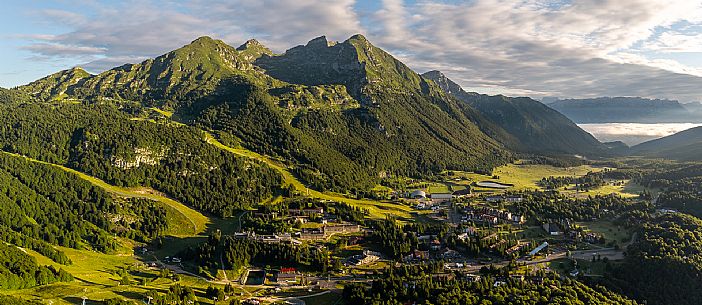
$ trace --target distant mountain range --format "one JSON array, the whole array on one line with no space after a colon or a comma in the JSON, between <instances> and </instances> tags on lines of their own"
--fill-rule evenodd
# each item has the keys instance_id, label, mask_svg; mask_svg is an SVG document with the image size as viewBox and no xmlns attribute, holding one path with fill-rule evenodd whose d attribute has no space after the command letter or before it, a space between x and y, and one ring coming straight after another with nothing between
<instances>
[{"instance_id":1,"label":"distant mountain range","mask_svg":"<svg viewBox=\"0 0 702 305\"><path fill-rule=\"evenodd\" d=\"M635 97L602 97L589 99L544 99L544 103L568 117L577 123L677 123L702 122L702 107L698 104L682 104L677 101L672 100L650 99Z\"/></svg>"}]
</instances>

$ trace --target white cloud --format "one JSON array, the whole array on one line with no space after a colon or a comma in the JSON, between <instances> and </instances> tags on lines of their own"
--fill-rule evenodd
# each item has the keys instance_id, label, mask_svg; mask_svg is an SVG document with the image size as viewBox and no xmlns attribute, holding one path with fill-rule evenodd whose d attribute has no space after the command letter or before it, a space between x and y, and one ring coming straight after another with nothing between
<instances>
[{"instance_id":1,"label":"white cloud","mask_svg":"<svg viewBox=\"0 0 702 305\"><path fill-rule=\"evenodd\" d=\"M694 34L686 34L674 32L665 32L652 42L646 45L647 49L654 51L665 52L702 52L702 33Z\"/></svg>"},{"instance_id":2,"label":"white cloud","mask_svg":"<svg viewBox=\"0 0 702 305\"><path fill-rule=\"evenodd\" d=\"M379 44L398 53L417 70L441 69L461 84L472 89L493 91L498 88L509 94L528 93L533 96L550 95L576 97L610 95L639 95L647 97L677 98L685 100L702 98L702 90L694 88L702 79L685 73L694 72L673 61L655 60L630 62L616 56L612 56L650 37L655 28L669 26L683 20L700 20L700 3L688 1L635 0L629 1L601 0L585 0L562 5L546 5L541 1L476 0L469 4L449 4L441 2L425 1L413 6L405 5L406 15L421 16L409 25L407 19L402 19L405 28L412 29L411 34L398 40L394 37L378 37ZM385 23L398 24L396 16L386 15ZM385 4L388 11L398 4L395 0Z\"/></svg>"}]
</instances>

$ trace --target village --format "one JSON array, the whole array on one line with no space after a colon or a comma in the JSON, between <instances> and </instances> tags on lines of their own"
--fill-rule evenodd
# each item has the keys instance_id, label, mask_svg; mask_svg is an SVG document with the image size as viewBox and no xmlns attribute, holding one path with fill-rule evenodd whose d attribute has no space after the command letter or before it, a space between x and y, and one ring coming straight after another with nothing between
<instances>
[{"instance_id":1,"label":"village","mask_svg":"<svg viewBox=\"0 0 702 305\"><path fill-rule=\"evenodd\" d=\"M496 191L473 193L469 187L452 193L441 192L431 193L418 189L396 195L396 201L411 206L415 215L425 219L425 226L437 229L423 232L406 231L417 243L413 250L398 257L386 252L379 246L373 227L364 222L363 217L350 217L339 212L343 204L329 201L312 202L275 212L260 210L251 212L250 217L288 224L286 232L257 232L253 230L233 233L235 238L273 244L309 245L330 250L333 256L338 258L339 264L334 270L326 274L319 274L291 267L282 267L278 269L249 269L239 279L239 284L266 287L273 289L329 289L342 282L367 281L372 279L377 270L390 266L441 263L444 271L433 276L453 276L460 274L470 281L479 281L485 270L515 264L529 271L511 275L523 279L539 280L540 276L534 276L538 270L549 269L549 262L556 261L609 257L617 260L622 252L606 246L603 235L583 228L568 219L535 220L513 210L512 205L523 202L525 198L518 192L511 192L501 188ZM574 276L582 272L576 268L568 271L566 275ZM507 279L498 277L493 284L498 285Z\"/></svg>"}]
</instances>

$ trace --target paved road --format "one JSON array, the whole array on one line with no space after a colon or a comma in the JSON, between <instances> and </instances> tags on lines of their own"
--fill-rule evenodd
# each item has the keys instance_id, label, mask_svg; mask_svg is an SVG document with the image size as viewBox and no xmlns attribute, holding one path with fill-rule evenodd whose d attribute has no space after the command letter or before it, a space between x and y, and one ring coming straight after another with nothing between
<instances>
[{"instance_id":1,"label":"paved road","mask_svg":"<svg viewBox=\"0 0 702 305\"><path fill-rule=\"evenodd\" d=\"M603 249L572 251L571 254L573 258L577 259L590 260L594 256L598 255L602 258L606 257L611 260L618 260L624 258L623 251L612 248L605 248ZM567 258L567 251L556 252L538 260L518 259L516 262L520 264L529 265L536 265L553 261L560 259ZM503 267L509 264L510 261L501 261L496 263L471 265L464 269L470 272L477 272L483 267L495 266L496 267Z\"/></svg>"}]
</instances>

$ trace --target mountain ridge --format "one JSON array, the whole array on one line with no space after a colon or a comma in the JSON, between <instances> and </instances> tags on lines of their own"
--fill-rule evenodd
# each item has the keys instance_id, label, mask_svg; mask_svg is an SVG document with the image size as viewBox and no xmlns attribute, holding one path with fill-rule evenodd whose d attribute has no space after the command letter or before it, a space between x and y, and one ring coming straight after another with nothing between
<instances>
[{"instance_id":1,"label":"mountain ridge","mask_svg":"<svg viewBox=\"0 0 702 305\"><path fill-rule=\"evenodd\" d=\"M378 179L387 175L419 176L448 169L488 171L511 160L511 153L501 144L482 132L480 124L484 119L382 49L375 47L363 35L355 35L341 43L329 42L324 36L313 39L305 45L293 47L282 54L274 54L256 40L250 40L236 48L209 37L201 37L178 49L140 63L123 65L96 75L89 75L58 84L50 94L35 95L36 99L49 100L56 91L69 98L85 102L114 102L172 109L175 117L185 123L230 134L249 149L285 160L296 168L295 174L319 189L346 191L353 189L369 189L378 183ZM32 93L42 88L39 84L56 82L40 82L26 85L23 90Z\"/></svg>"},{"instance_id":2,"label":"mountain ridge","mask_svg":"<svg viewBox=\"0 0 702 305\"><path fill-rule=\"evenodd\" d=\"M470 106L497 126L503 129L505 133L498 133L497 137L503 144L517 151L551 154L600 154L605 151L606 147L563 115L547 106L530 98L522 97L491 96L465 91L457 84L440 72L435 70L423 74L424 77L431 79L446 92L455 96Z\"/></svg>"}]
</instances>

